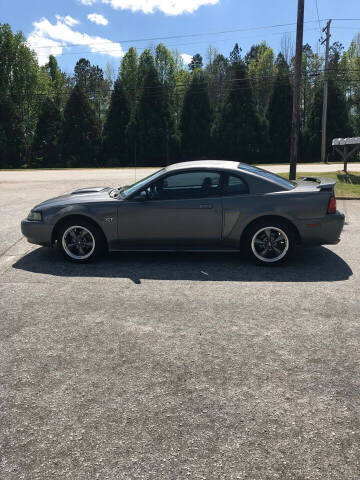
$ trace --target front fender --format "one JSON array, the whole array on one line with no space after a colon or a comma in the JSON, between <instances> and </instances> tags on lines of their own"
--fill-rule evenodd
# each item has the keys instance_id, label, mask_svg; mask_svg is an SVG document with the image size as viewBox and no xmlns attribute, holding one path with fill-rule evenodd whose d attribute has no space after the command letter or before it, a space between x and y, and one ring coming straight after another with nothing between
<instances>
[{"instance_id":1,"label":"front fender","mask_svg":"<svg viewBox=\"0 0 360 480\"><path fill-rule=\"evenodd\" d=\"M52 236L53 240L57 225L61 222L74 216L80 216L88 219L96 223L103 232L108 244L110 250L116 242L117 238L117 209L112 205L107 202L103 204L93 204L81 205L83 204L69 205L65 206L56 212L50 213L49 211L49 222L52 226Z\"/></svg>"}]
</instances>

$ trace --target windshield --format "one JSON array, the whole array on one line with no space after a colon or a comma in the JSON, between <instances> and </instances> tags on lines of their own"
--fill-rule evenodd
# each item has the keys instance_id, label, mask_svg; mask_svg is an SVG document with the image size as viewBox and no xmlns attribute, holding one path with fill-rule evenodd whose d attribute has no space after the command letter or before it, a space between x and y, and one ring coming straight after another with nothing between
<instances>
[{"instance_id":1,"label":"windshield","mask_svg":"<svg viewBox=\"0 0 360 480\"><path fill-rule=\"evenodd\" d=\"M239 168L240 168L247 171L255 173L260 174L264 177L279 184L288 189L292 189L296 187L296 182L292 182L281 177L266 170L246 164L239 163Z\"/></svg>"},{"instance_id":2,"label":"windshield","mask_svg":"<svg viewBox=\"0 0 360 480\"><path fill-rule=\"evenodd\" d=\"M164 171L164 169L161 169L155 173L148 176L129 186L124 187L124 188L120 193L122 198L126 198L138 189L142 187L144 185L160 176Z\"/></svg>"}]
</instances>

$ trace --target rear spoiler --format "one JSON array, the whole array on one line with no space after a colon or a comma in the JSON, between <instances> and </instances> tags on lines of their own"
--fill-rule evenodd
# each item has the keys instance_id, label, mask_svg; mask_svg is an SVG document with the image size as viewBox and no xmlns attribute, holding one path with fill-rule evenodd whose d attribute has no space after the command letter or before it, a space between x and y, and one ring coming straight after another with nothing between
<instances>
[{"instance_id":1,"label":"rear spoiler","mask_svg":"<svg viewBox=\"0 0 360 480\"><path fill-rule=\"evenodd\" d=\"M300 179L303 181L311 182L315 182L317 183L316 188L317 188L321 191L329 191L334 192L334 188L336 183L336 181L330 178L320 177L304 177Z\"/></svg>"}]
</instances>

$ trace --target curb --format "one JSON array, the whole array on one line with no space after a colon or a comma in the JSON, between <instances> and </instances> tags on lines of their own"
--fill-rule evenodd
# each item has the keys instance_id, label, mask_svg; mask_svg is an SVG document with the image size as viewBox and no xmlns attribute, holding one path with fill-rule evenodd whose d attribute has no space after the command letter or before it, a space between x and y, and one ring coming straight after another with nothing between
<instances>
[{"instance_id":1,"label":"curb","mask_svg":"<svg viewBox=\"0 0 360 480\"><path fill-rule=\"evenodd\" d=\"M342 197L336 196L336 199L339 200L360 200L360 197Z\"/></svg>"}]
</instances>

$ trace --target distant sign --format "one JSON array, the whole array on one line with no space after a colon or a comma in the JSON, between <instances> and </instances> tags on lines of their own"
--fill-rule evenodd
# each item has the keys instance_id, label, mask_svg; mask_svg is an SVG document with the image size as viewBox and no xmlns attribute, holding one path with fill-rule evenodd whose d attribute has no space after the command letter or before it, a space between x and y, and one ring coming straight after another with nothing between
<instances>
[{"instance_id":1,"label":"distant sign","mask_svg":"<svg viewBox=\"0 0 360 480\"><path fill-rule=\"evenodd\" d=\"M360 143L360 137L354 137L350 138L337 138L333 139L332 144L332 146L336 146L353 145L359 145Z\"/></svg>"},{"instance_id":2,"label":"distant sign","mask_svg":"<svg viewBox=\"0 0 360 480\"><path fill-rule=\"evenodd\" d=\"M332 140L332 145L337 153L341 156L344 163L344 171L347 172L348 162L351 156L358 152L360 148L360 137L354 137L350 138L337 138ZM349 146L350 148L346 148Z\"/></svg>"}]
</instances>

